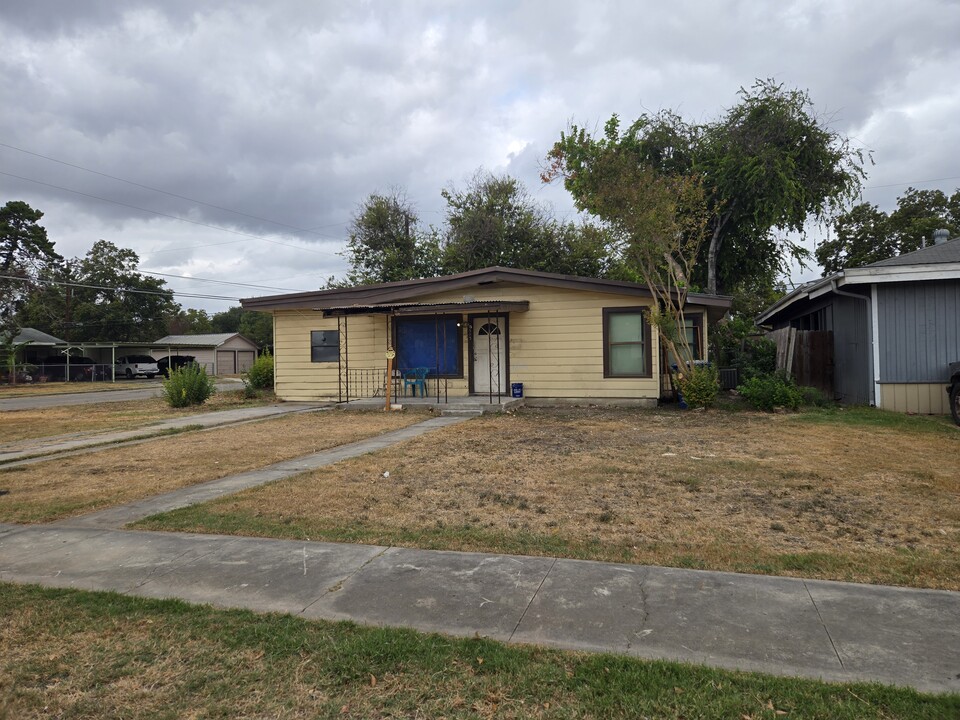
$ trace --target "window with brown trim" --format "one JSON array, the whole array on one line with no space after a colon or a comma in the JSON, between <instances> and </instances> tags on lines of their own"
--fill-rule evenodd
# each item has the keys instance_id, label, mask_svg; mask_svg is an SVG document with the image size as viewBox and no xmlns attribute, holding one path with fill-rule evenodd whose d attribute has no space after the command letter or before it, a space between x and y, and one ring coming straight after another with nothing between
<instances>
[{"instance_id":1,"label":"window with brown trim","mask_svg":"<svg viewBox=\"0 0 960 720\"><path fill-rule=\"evenodd\" d=\"M604 377L613 378L652 377L651 339L650 326L646 316L647 309L643 306L632 308L603 308L603 347Z\"/></svg>"},{"instance_id":2,"label":"window with brown trim","mask_svg":"<svg viewBox=\"0 0 960 720\"><path fill-rule=\"evenodd\" d=\"M704 360L703 333L703 323L704 317L702 312L687 312L684 317L685 323L685 338L692 355L693 360ZM675 365L680 365L674 357L668 357L669 353L664 346L662 358L665 368L671 368Z\"/></svg>"}]
</instances>

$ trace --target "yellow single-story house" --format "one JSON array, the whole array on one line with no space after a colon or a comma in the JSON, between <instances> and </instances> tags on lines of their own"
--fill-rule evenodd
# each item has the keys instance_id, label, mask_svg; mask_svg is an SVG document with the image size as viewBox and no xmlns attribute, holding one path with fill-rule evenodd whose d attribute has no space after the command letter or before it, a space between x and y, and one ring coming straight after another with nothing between
<instances>
[{"instance_id":1,"label":"yellow single-story house","mask_svg":"<svg viewBox=\"0 0 960 720\"><path fill-rule=\"evenodd\" d=\"M245 299L243 309L272 313L274 322L275 391L284 400L347 400L379 396L387 392L433 395L441 400L472 395L491 398L511 395L513 383L520 383L527 401L607 401L654 405L668 387L660 345L645 316L654 301L647 287L638 283L578 277L500 267L491 267L449 276ZM730 298L690 293L687 299L687 332L697 355L706 360L708 323L721 317L730 306Z\"/></svg>"}]
</instances>

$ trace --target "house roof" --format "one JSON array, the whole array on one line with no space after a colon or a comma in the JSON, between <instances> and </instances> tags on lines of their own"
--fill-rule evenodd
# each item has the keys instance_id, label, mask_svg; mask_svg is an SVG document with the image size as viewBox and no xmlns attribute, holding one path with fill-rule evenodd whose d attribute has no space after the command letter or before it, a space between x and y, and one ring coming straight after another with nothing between
<instances>
[{"instance_id":1,"label":"house roof","mask_svg":"<svg viewBox=\"0 0 960 720\"><path fill-rule=\"evenodd\" d=\"M765 310L755 321L759 324L769 323L778 315L794 304L820 297L829 293L845 294L856 290L855 286L897 282L910 282L952 279L960 279L960 237L898 256L855 268L849 268L820 279L803 284Z\"/></svg>"},{"instance_id":2,"label":"house roof","mask_svg":"<svg viewBox=\"0 0 960 720\"><path fill-rule=\"evenodd\" d=\"M883 267L925 265L949 263L960 263L960 236L941 243L928 246L915 251L876 262L863 267Z\"/></svg>"},{"instance_id":3,"label":"house roof","mask_svg":"<svg viewBox=\"0 0 960 720\"><path fill-rule=\"evenodd\" d=\"M240 337L254 345L256 345L238 333L217 333L213 334L175 335L169 335L149 344L154 346L159 345L183 347L218 347L222 345L233 338Z\"/></svg>"},{"instance_id":4,"label":"house roof","mask_svg":"<svg viewBox=\"0 0 960 720\"><path fill-rule=\"evenodd\" d=\"M320 310L357 305L378 306L388 303L398 303L437 293L505 283L540 286L547 286L650 297L651 293L645 285L633 282L588 278L495 266L447 276L314 291L243 299L241 303L244 309L268 311L284 309L313 309ZM688 303L726 309L732 304L730 297L690 293Z\"/></svg>"},{"instance_id":5,"label":"house roof","mask_svg":"<svg viewBox=\"0 0 960 720\"><path fill-rule=\"evenodd\" d=\"M46 346L57 345L65 345L66 342L53 336L38 330L31 328L23 327L18 335L14 337L13 343L16 344L28 343L32 345L42 345Z\"/></svg>"}]
</instances>

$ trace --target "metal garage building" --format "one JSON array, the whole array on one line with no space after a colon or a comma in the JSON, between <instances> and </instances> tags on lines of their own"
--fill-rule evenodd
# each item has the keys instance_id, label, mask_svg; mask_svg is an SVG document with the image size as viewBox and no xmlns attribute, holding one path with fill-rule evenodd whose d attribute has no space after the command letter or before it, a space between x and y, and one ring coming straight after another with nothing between
<instances>
[{"instance_id":1,"label":"metal garage building","mask_svg":"<svg viewBox=\"0 0 960 720\"><path fill-rule=\"evenodd\" d=\"M181 335L168 335L151 344L154 356L158 360L168 355L174 356L191 355L213 375L230 375L246 372L252 365L257 355L258 348L256 344L238 333L221 333L215 334Z\"/></svg>"}]
</instances>

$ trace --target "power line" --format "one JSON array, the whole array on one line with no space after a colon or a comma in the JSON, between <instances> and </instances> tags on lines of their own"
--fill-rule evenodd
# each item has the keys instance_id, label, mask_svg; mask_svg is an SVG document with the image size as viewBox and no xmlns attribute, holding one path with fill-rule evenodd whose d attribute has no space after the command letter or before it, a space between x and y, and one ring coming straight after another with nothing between
<instances>
[{"instance_id":1,"label":"power line","mask_svg":"<svg viewBox=\"0 0 960 720\"><path fill-rule=\"evenodd\" d=\"M880 189L905 186L925 184L936 182L942 182L956 180L960 180L960 176L953 177L950 177L924 180L899 183L895 183L882 185L864 186L864 189Z\"/></svg>"},{"instance_id":2,"label":"power line","mask_svg":"<svg viewBox=\"0 0 960 720\"><path fill-rule=\"evenodd\" d=\"M82 196L180 221L274 244L322 255L334 256L334 253L325 252L278 241L244 232L185 218L178 216L133 205L74 190L61 186L44 182L10 173L0 171L0 175L11 177ZM216 245L233 244L240 241L191 246L185 249L194 249ZM165 249L151 252L163 252L170 251Z\"/></svg>"},{"instance_id":3,"label":"power line","mask_svg":"<svg viewBox=\"0 0 960 720\"><path fill-rule=\"evenodd\" d=\"M222 300L239 302L240 298L233 297L180 292L171 290L159 291L140 290L129 288L122 288L60 281L43 278L33 279L10 275L0 275L0 279L17 280L21 282L37 282L49 285L111 291L117 292L165 297L170 295L200 299Z\"/></svg>"},{"instance_id":4,"label":"power line","mask_svg":"<svg viewBox=\"0 0 960 720\"><path fill-rule=\"evenodd\" d=\"M211 283L223 285L243 287L266 290L274 290L286 292L300 292L302 291L293 289L234 282L209 279L156 272L140 269L139 272L158 276L182 279L194 281Z\"/></svg>"},{"instance_id":5,"label":"power line","mask_svg":"<svg viewBox=\"0 0 960 720\"><path fill-rule=\"evenodd\" d=\"M28 150L5 143L0 142L0 146L66 166L77 169L126 184L209 207L253 219L258 220L301 232L313 234L323 238L332 239L338 239L315 232L316 229L346 224L346 222L310 229L302 228L294 225L235 210L186 196L181 195L126 179Z\"/></svg>"}]
</instances>

